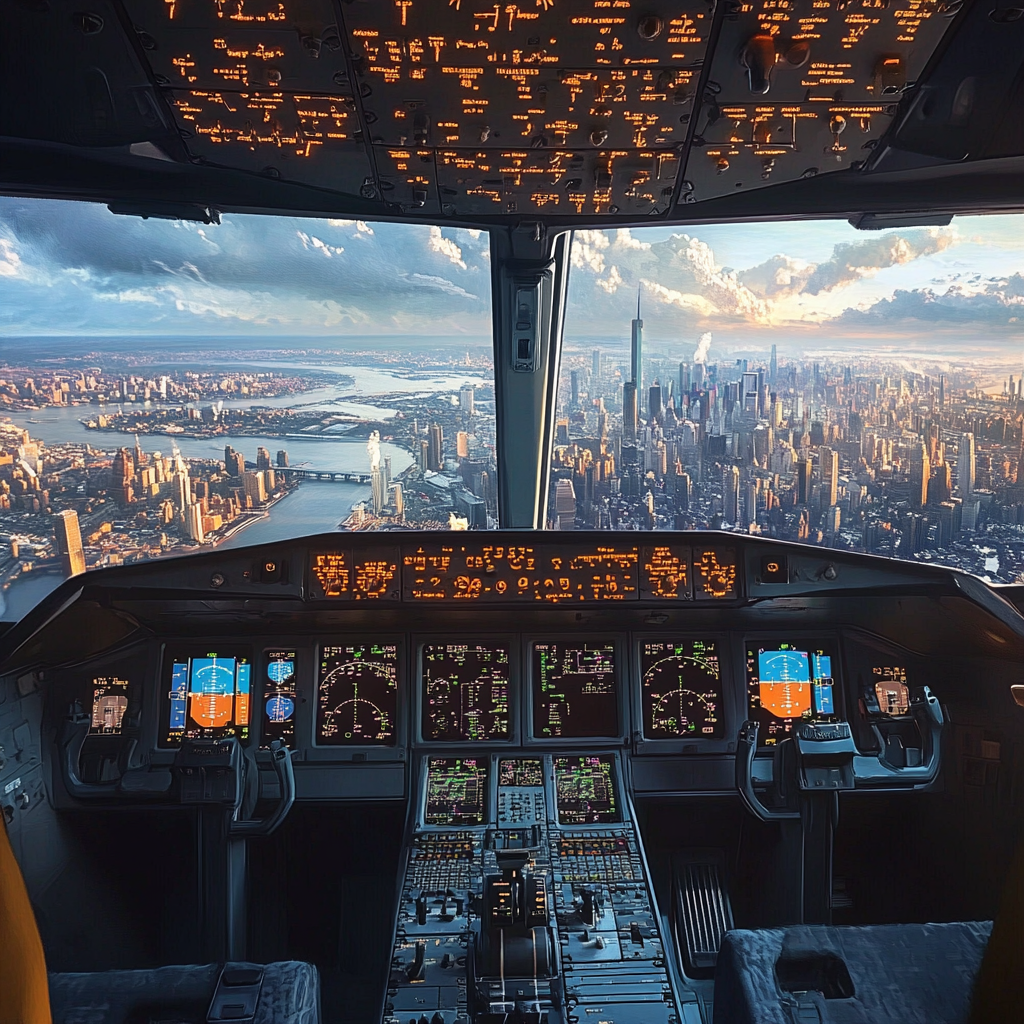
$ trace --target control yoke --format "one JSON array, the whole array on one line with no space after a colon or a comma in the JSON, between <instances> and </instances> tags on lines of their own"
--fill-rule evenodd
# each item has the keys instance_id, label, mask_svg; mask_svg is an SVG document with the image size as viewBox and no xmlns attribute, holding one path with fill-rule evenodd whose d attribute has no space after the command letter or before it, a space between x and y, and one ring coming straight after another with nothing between
<instances>
[{"instance_id":1,"label":"control yoke","mask_svg":"<svg viewBox=\"0 0 1024 1024\"><path fill-rule=\"evenodd\" d=\"M735 773L736 787L742 801L749 812L756 817L764 821L792 820L800 818L800 810L772 809L763 804L753 788L753 763L757 748L759 725L756 721L747 720L742 725L737 738L737 749L735 761Z\"/></svg>"},{"instance_id":2,"label":"control yoke","mask_svg":"<svg viewBox=\"0 0 1024 1024\"><path fill-rule=\"evenodd\" d=\"M279 783L280 797L274 810L264 819L232 820L229 830L229 836L249 837L266 836L274 832L280 825L289 812L295 800L295 776L290 751L281 740L274 740L270 746L271 761Z\"/></svg>"},{"instance_id":3,"label":"control yoke","mask_svg":"<svg viewBox=\"0 0 1024 1024\"><path fill-rule=\"evenodd\" d=\"M937 777L940 763L941 740L944 718L939 701L926 685L913 690L909 710L917 725L925 746L925 755L921 764L911 766L894 763L889 759L890 745L881 734L881 730L876 725L872 726L880 746L878 760L894 780L911 782L915 784L930 783Z\"/></svg>"}]
</instances>

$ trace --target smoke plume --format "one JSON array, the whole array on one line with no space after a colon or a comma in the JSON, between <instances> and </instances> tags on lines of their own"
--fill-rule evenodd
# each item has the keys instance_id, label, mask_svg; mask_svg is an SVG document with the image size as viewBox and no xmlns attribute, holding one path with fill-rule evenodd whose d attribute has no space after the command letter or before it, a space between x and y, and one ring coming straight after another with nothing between
<instances>
[{"instance_id":1,"label":"smoke plume","mask_svg":"<svg viewBox=\"0 0 1024 1024\"><path fill-rule=\"evenodd\" d=\"M369 435L367 443L367 452L369 457L371 473L379 468L380 460L380 436L379 431L375 430Z\"/></svg>"},{"instance_id":2,"label":"smoke plume","mask_svg":"<svg viewBox=\"0 0 1024 1024\"><path fill-rule=\"evenodd\" d=\"M705 332L700 336L693 359L694 363L698 364L702 364L706 363L712 340L712 336L711 332Z\"/></svg>"}]
</instances>

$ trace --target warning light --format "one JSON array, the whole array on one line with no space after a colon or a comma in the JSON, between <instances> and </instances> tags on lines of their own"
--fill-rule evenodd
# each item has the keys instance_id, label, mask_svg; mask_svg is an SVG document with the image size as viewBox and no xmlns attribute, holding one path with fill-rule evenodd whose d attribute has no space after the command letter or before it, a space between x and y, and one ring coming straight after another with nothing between
<instances>
[{"instance_id":1,"label":"warning light","mask_svg":"<svg viewBox=\"0 0 1024 1024\"><path fill-rule=\"evenodd\" d=\"M766 557L761 560L760 584L788 584L789 580L788 560L783 557Z\"/></svg>"}]
</instances>

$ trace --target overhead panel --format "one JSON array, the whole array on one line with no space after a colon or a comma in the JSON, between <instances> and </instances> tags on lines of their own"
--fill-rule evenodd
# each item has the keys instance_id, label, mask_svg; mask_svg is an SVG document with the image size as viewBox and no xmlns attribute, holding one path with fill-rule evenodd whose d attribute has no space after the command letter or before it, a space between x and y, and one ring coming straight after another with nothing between
<instances>
[{"instance_id":1,"label":"overhead panel","mask_svg":"<svg viewBox=\"0 0 1024 1024\"><path fill-rule=\"evenodd\" d=\"M683 202L694 202L832 171L860 168L891 123L903 93L916 82L962 4L934 0L729 0L705 85L680 197Z\"/></svg>"},{"instance_id":2,"label":"overhead panel","mask_svg":"<svg viewBox=\"0 0 1024 1024\"><path fill-rule=\"evenodd\" d=\"M546 214L665 213L670 206L712 22L713 5L702 0L637 5L624 0L601 0L587 4L552 3L493 4L477 0L453 0L446 5L420 0L402 0L393 4L354 3L344 8L345 27L353 48L361 96L375 150L393 154L395 148L435 154L437 200L444 215L542 213ZM416 183L397 183L397 203L420 203Z\"/></svg>"},{"instance_id":3,"label":"overhead panel","mask_svg":"<svg viewBox=\"0 0 1024 1024\"><path fill-rule=\"evenodd\" d=\"M356 194L373 176L359 133L360 127L340 31L331 0L124 0L159 85L164 86L186 146L194 160Z\"/></svg>"}]
</instances>

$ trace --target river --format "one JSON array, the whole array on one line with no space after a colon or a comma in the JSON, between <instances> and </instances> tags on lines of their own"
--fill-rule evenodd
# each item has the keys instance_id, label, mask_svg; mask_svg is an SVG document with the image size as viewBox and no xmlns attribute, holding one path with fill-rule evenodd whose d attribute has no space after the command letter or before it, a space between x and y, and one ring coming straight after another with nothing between
<instances>
[{"instance_id":1,"label":"river","mask_svg":"<svg viewBox=\"0 0 1024 1024\"><path fill-rule=\"evenodd\" d=\"M249 436L201 438L161 435L140 435L140 443L145 451L170 454L172 439L186 458L223 459L225 444L230 444L254 463L258 446L267 447L273 461L279 448L288 450L290 466L325 471L366 473L370 470L365 439L337 436L327 440ZM472 371L415 373L415 380L406 375L412 371L357 367L340 367L335 371L353 380L317 388L311 392L268 400L233 400L235 406L266 405L351 410L361 415L394 414L389 411L346 399L384 393L418 395L457 390L464 383L485 383L490 379ZM346 518L354 504L370 497L368 485L306 481L272 506L265 517L237 532L221 546L231 548L277 541L336 529L339 522ZM87 429L80 421L97 415L97 405L10 412L12 421L49 445L78 441L106 451L134 442L133 435ZM58 574L30 574L16 580L0 597L0 620L20 619L62 581ZM413 462L410 452L385 441L380 447L382 458L390 456L392 475L397 476ZM277 363L266 364L273 367L326 372L324 367Z\"/></svg>"}]
</instances>

